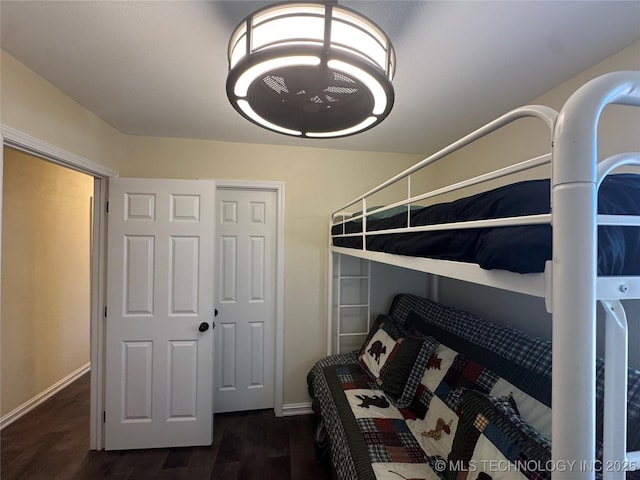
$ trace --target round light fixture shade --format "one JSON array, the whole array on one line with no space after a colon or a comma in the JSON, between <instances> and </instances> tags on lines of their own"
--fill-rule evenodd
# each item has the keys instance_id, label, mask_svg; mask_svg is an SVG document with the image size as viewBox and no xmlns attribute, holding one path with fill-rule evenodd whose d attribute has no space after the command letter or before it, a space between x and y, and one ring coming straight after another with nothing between
<instances>
[{"instance_id":1,"label":"round light fixture shade","mask_svg":"<svg viewBox=\"0 0 640 480\"><path fill-rule=\"evenodd\" d=\"M351 135L371 128L382 121L391 111L395 99L391 81L395 72L395 52L387 36L371 21L352 10L333 3L298 3L287 2L273 5L255 12L241 22L231 36L228 49L229 70L226 87L229 100L236 110L253 123L276 132L293 136L313 138L329 138Z\"/></svg>"}]
</instances>

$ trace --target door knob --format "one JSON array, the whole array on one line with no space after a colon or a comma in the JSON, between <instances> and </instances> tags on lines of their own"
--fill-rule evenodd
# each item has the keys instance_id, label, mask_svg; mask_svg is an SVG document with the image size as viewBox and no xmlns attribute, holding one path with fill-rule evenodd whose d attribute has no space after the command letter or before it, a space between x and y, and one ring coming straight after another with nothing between
<instances>
[{"instance_id":1,"label":"door knob","mask_svg":"<svg viewBox=\"0 0 640 480\"><path fill-rule=\"evenodd\" d=\"M199 325L198 330L201 332L205 332L209 329L209 325L207 322L203 322Z\"/></svg>"}]
</instances>

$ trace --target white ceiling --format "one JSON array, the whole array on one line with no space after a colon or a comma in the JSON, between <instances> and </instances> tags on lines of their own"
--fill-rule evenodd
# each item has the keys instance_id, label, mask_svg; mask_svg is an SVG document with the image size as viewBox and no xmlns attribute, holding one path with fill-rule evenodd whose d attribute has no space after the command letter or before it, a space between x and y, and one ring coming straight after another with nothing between
<instances>
[{"instance_id":1,"label":"white ceiling","mask_svg":"<svg viewBox=\"0 0 640 480\"><path fill-rule=\"evenodd\" d=\"M344 149L428 154L503 113L527 102L640 39L640 1L339 1L374 20L388 34L396 50L395 105L388 118L372 130L351 137L329 140L297 139L263 130L237 115L226 99L227 41L232 30L247 15L270 1L28 1L0 0L0 47L118 130L131 135L198 138L237 142L315 146Z\"/></svg>"}]
</instances>

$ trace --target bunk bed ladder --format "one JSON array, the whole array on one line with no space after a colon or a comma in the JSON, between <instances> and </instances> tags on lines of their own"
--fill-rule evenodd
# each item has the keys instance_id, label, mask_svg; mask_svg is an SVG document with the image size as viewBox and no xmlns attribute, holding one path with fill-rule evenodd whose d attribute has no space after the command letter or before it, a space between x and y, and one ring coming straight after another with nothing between
<instances>
[{"instance_id":1,"label":"bunk bed ladder","mask_svg":"<svg viewBox=\"0 0 640 480\"><path fill-rule=\"evenodd\" d=\"M332 296L330 307L331 317L328 334L328 354L348 352L360 346L369 332L370 324L370 261L361 258L335 253L331 253L330 265L332 282L329 286Z\"/></svg>"}]
</instances>

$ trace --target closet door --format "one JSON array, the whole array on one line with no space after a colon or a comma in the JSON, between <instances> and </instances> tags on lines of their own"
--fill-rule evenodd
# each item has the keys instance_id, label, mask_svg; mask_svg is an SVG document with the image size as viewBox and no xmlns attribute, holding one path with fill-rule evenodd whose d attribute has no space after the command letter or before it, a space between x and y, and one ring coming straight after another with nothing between
<instances>
[{"instance_id":1,"label":"closet door","mask_svg":"<svg viewBox=\"0 0 640 480\"><path fill-rule=\"evenodd\" d=\"M214 181L115 178L109 181L109 197L106 344L106 406L105 449L123 449L207 445L212 443L212 392L214 217L214 201L215 185Z\"/></svg>"},{"instance_id":2,"label":"closet door","mask_svg":"<svg viewBox=\"0 0 640 480\"><path fill-rule=\"evenodd\" d=\"M275 381L276 266L277 196L275 191L229 188L218 188L216 194L217 214L216 237L217 251L216 284L218 314L215 343L214 410L220 412L273 408Z\"/></svg>"}]
</instances>

